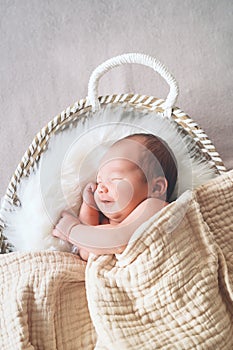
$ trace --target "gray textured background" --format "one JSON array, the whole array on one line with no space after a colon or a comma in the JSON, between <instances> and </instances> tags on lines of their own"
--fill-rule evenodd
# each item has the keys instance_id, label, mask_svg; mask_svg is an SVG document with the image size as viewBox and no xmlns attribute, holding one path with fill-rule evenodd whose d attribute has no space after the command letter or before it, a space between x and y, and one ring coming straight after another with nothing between
<instances>
[{"instance_id":1,"label":"gray textured background","mask_svg":"<svg viewBox=\"0 0 233 350\"><path fill-rule=\"evenodd\" d=\"M233 105L233 0L227 0L91 0L87 1L81 0L0 0L0 90L1 112L0 135L1 141L0 162L1 166L0 181L0 197L2 196L15 169L35 134L52 118L77 100L86 96L88 80L93 69L105 60L116 55L129 52L141 52L156 56L167 66L179 82L180 94L177 105L197 121L210 137L228 168L233 168L233 119L232 115ZM168 92L167 84L148 68L136 65L117 68L105 76L100 83L100 94L128 92L135 92L164 98Z\"/></svg>"}]
</instances>

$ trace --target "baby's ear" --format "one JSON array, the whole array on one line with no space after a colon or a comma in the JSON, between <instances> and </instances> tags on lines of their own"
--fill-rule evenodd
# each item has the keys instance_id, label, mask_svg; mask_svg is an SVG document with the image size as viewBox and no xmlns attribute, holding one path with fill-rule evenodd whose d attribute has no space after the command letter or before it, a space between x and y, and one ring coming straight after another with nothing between
<instances>
[{"instance_id":1,"label":"baby's ear","mask_svg":"<svg viewBox=\"0 0 233 350\"><path fill-rule=\"evenodd\" d=\"M168 183L165 177L161 176L160 177L156 177L152 179L151 184L151 190L150 197L155 198L157 198L162 200L166 200L166 195L167 191Z\"/></svg>"}]
</instances>

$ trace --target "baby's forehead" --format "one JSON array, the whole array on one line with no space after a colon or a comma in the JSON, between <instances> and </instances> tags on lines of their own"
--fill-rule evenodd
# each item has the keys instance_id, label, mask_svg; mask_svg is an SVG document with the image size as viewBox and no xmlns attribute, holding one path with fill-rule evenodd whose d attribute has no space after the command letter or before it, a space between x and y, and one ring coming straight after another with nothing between
<instances>
[{"instance_id":1,"label":"baby's forehead","mask_svg":"<svg viewBox=\"0 0 233 350\"><path fill-rule=\"evenodd\" d=\"M104 156L101 162L106 161L112 159L119 159L119 158L133 161L137 161L139 156L140 156L143 151L147 150L147 148L141 143L135 140L131 139L125 139L118 141L111 146Z\"/></svg>"},{"instance_id":2,"label":"baby's forehead","mask_svg":"<svg viewBox=\"0 0 233 350\"><path fill-rule=\"evenodd\" d=\"M149 150L142 144L134 140L124 139L113 144L105 154L101 161L97 172L97 176L100 176L107 172L120 171L126 171L133 170L136 168L141 168L141 163L142 153Z\"/></svg>"},{"instance_id":3,"label":"baby's forehead","mask_svg":"<svg viewBox=\"0 0 233 350\"><path fill-rule=\"evenodd\" d=\"M121 173L125 172L132 171L137 168L138 168L138 164L130 159L122 158L111 158L101 163L97 172L97 176L101 176L102 175L116 172L117 173Z\"/></svg>"}]
</instances>

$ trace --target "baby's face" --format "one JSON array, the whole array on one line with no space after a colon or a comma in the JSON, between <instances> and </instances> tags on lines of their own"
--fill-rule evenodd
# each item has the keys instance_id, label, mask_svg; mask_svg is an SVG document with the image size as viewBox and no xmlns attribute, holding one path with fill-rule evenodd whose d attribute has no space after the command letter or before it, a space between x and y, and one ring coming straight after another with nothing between
<instances>
[{"instance_id":1,"label":"baby's face","mask_svg":"<svg viewBox=\"0 0 233 350\"><path fill-rule=\"evenodd\" d=\"M108 151L102 162L97 175L97 188L95 192L95 200L97 205L104 215L110 219L110 223L115 224L122 222L140 203L148 197L148 185L143 174L143 172L138 165L138 161L140 153L140 149L136 148L135 141L132 145L133 149L129 147L129 144L119 144Z\"/></svg>"}]
</instances>

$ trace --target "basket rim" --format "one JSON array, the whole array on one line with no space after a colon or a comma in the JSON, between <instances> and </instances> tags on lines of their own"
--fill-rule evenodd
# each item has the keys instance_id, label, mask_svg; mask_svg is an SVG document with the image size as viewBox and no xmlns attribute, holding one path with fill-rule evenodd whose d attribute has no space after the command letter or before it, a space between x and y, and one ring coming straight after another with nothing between
<instances>
[{"instance_id":1,"label":"basket rim","mask_svg":"<svg viewBox=\"0 0 233 350\"><path fill-rule=\"evenodd\" d=\"M91 106L88 101L88 97L77 101L50 120L36 135L21 159L16 169L11 178L2 201L0 211L0 246L1 244L1 233L5 226L4 221L1 215L1 211L10 210L9 207L19 206L19 201L17 197L17 189L20 182L21 178L29 175L35 165L39 162L41 154L46 151L46 147L51 136L58 131L62 131L65 126L77 119L86 112L91 111ZM207 160L211 161L216 172L219 175L227 170L226 169L220 156L215 147L202 128L188 115L179 108L175 106L172 110L171 117L184 132L192 137L202 153ZM150 111L163 114L165 111L164 105L165 101L157 97L130 93L123 93L121 94L116 94L101 96L98 98L101 105L106 105L110 104L119 105L125 105L132 106L136 108L144 108Z\"/></svg>"}]
</instances>

